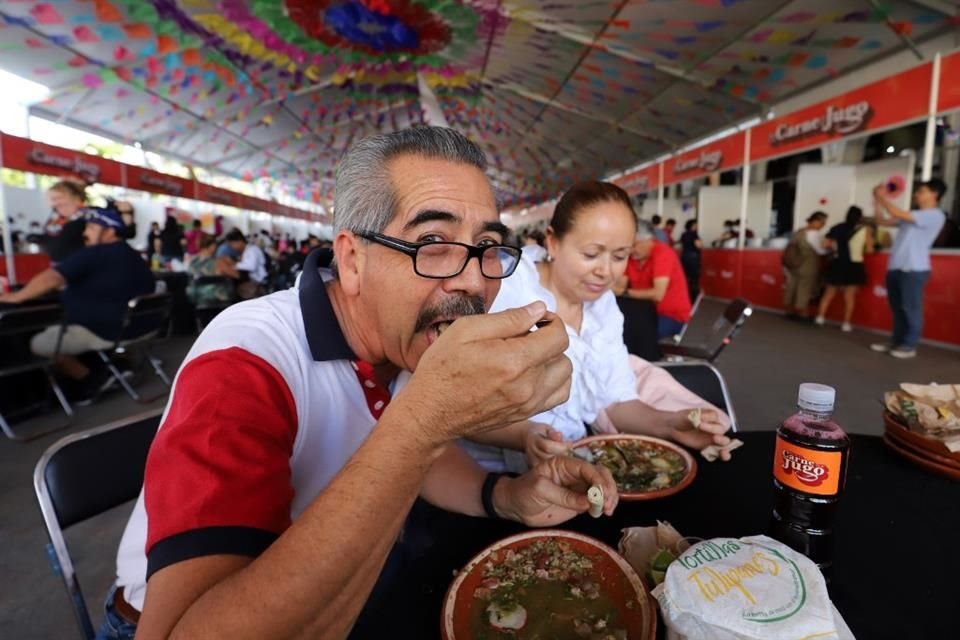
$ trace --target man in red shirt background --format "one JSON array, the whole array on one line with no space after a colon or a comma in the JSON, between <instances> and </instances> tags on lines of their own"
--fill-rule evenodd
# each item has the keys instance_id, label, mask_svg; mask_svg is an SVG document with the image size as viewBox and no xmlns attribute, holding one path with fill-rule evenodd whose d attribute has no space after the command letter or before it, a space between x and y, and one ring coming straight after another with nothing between
<instances>
[{"instance_id":1,"label":"man in red shirt background","mask_svg":"<svg viewBox=\"0 0 960 640\"><path fill-rule=\"evenodd\" d=\"M677 334L690 319L691 307L685 275L676 251L668 245L656 240L654 230L646 221L638 221L638 230L625 274L617 284L614 293L632 298L652 300L656 303L658 322L658 338L670 337Z\"/></svg>"}]
</instances>

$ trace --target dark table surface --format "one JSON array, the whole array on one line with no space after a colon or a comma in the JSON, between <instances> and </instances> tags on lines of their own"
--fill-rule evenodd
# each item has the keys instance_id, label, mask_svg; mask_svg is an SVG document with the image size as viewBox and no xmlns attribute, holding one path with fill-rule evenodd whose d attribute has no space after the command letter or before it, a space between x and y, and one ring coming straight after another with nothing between
<instances>
[{"instance_id":1,"label":"dark table surface","mask_svg":"<svg viewBox=\"0 0 960 640\"><path fill-rule=\"evenodd\" d=\"M957 638L957 583L960 560L957 541L960 528L960 484L921 470L888 450L879 437L853 436L848 476L836 527L836 561L830 595L857 638L869 640L891 638ZM409 517L402 544L396 548L351 638L438 638L442 600L455 572L490 543L524 529L518 524L450 514L418 501ZM652 502L621 503L613 517L594 520L584 515L560 527L591 535L616 548L622 527L654 525L658 519L671 522L683 535L700 537L741 536L766 533L773 499L772 474L774 432L750 432L737 434L746 443L728 464L700 461L695 483L677 495Z\"/></svg>"}]
</instances>

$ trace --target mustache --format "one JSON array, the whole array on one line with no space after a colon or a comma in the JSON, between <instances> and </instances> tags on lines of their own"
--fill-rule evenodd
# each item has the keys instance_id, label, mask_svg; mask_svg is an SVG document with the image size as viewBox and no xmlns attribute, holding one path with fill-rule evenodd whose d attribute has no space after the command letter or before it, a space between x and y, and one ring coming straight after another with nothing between
<instances>
[{"instance_id":1,"label":"mustache","mask_svg":"<svg viewBox=\"0 0 960 640\"><path fill-rule=\"evenodd\" d=\"M439 318L482 314L486 312L485 301L481 296L463 296L448 297L435 306L423 310L418 316L415 330L415 334L425 330Z\"/></svg>"}]
</instances>

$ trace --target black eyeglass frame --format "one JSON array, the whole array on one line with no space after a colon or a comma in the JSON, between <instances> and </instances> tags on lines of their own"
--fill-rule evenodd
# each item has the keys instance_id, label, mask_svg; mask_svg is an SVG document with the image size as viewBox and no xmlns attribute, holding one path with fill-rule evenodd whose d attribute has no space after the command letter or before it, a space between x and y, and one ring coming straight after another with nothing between
<instances>
[{"instance_id":1,"label":"black eyeglass frame","mask_svg":"<svg viewBox=\"0 0 960 640\"><path fill-rule=\"evenodd\" d=\"M501 244L478 246L463 243L447 241L435 242L409 242L401 239L370 231L353 231L354 235L408 255L413 263L414 272L421 277L432 279L448 279L460 275L473 257L477 259L480 267L481 273L485 278L498 280L506 278L513 274L520 262L522 253L519 248ZM452 274L443 276L429 275L420 272L417 266L417 254L422 247L448 245L464 247L468 250L467 256L459 270ZM491 276L486 274L483 269L483 254L489 250L505 250L517 258L510 271L497 276Z\"/></svg>"}]
</instances>

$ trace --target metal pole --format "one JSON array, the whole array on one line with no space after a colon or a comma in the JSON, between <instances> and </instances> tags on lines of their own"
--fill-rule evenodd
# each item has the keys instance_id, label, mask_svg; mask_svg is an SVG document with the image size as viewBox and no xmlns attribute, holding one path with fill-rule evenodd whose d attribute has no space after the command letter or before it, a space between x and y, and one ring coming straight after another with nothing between
<instances>
[{"instance_id":1,"label":"metal pole","mask_svg":"<svg viewBox=\"0 0 960 640\"><path fill-rule=\"evenodd\" d=\"M664 200L664 193L665 189L664 180L664 164L662 160L658 165L658 190L657 213L658 216L663 216Z\"/></svg>"},{"instance_id":2,"label":"metal pole","mask_svg":"<svg viewBox=\"0 0 960 640\"><path fill-rule=\"evenodd\" d=\"M933 167L933 157L935 149L935 139L941 65L941 54L937 53L933 62L930 96L925 142L923 151L922 180L927 181L931 179Z\"/></svg>"},{"instance_id":3,"label":"metal pole","mask_svg":"<svg viewBox=\"0 0 960 640\"><path fill-rule=\"evenodd\" d=\"M744 144L744 159L742 173L741 205L738 244L738 249L742 250L745 246L747 219L747 213L750 177L750 151L751 129L747 129L745 133Z\"/></svg>"},{"instance_id":4,"label":"metal pole","mask_svg":"<svg viewBox=\"0 0 960 640\"><path fill-rule=\"evenodd\" d=\"M10 227L10 221L12 217L7 210L5 198L5 186L0 181L0 215L4 216L0 221L2 229L2 244L6 266L6 276L10 285L17 284L14 254L15 248L12 241L12 235ZM2 140L3 134L0 132L0 167L3 167L2 146Z\"/></svg>"}]
</instances>

